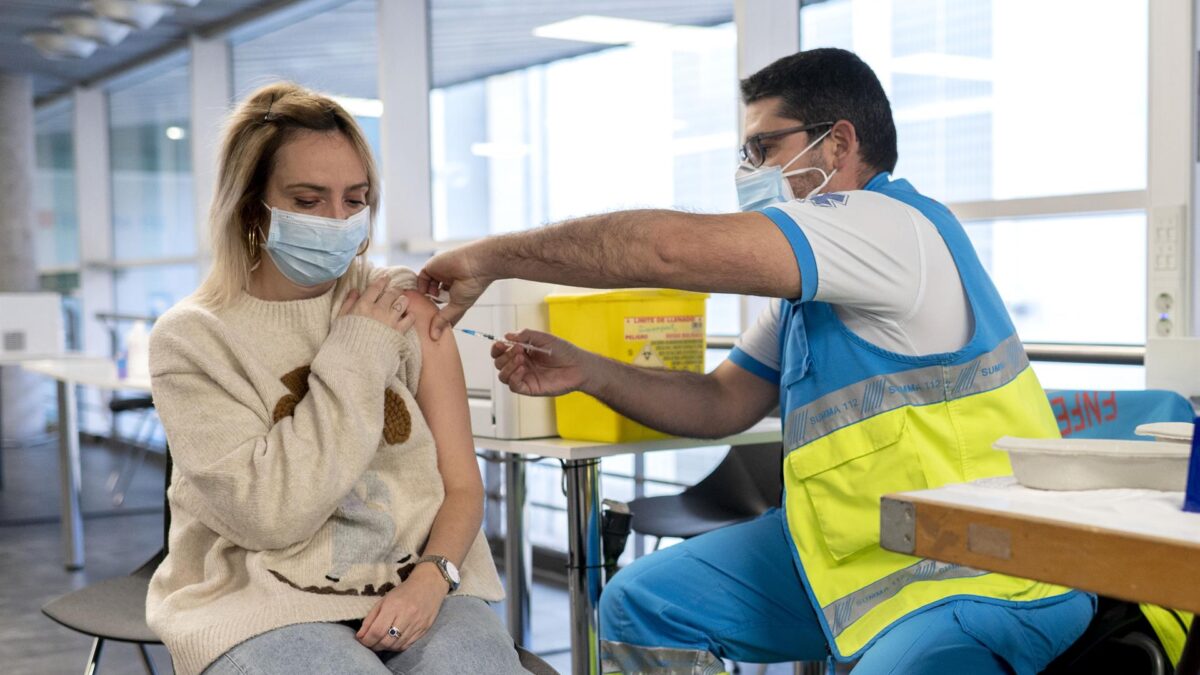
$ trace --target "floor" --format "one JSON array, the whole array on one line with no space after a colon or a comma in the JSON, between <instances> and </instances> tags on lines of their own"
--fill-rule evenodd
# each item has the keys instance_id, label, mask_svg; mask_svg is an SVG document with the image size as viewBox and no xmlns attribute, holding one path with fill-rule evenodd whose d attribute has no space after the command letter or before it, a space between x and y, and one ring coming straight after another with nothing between
<instances>
[{"instance_id":1,"label":"floor","mask_svg":"<svg viewBox=\"0 0 1200 675\"><path fill-rule=\"evenodd\" d=\"M37 675L80 672L89 652L92 640L56 624L39 612L46 601L97 580L127 574L153 555L161 546L162 500L162 461L154 456L138 471L122 506L114 507L107 483L125 456L99 444L82 444L81 455L83 466L82 504L85 515L86 570L70 573L63 568L58 519L59 491L56 444L47 443L21 448L5 448L1 453L4 485L0 492L0 601L0 664L5 675ZM562 586L536 582L532 591L532 649L562 673L570 673L567 593ZM101 672L107 674L144 672L135 647L120 643L105 644ZM152 647L152 656L160 673L171 673L169 658L164 647ZM776 664L765 671L773 675L792 673L791 665ZM758 673L758 666L742 667L742 673ZM504 617L502 603L495 608Z\"/></svg>"}]
</instances>

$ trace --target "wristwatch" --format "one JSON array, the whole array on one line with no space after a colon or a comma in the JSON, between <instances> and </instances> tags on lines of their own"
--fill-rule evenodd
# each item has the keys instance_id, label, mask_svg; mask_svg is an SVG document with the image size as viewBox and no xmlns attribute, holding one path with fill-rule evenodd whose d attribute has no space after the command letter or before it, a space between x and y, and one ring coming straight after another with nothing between
<instances>
[{"instance_id":1,"label":"wristwatch","mask_svg":"<svg viewBox=\"0 0 1200 675\"><path fill-rule=\"evenodd\" d=\"M448 583L450 592L456 591L460 585L461 581L459 570L450 560L443 556L437 555L424 555L417 560L416 565L429 562L436 565L445 581Z\"/></svg>"}]
</instances>

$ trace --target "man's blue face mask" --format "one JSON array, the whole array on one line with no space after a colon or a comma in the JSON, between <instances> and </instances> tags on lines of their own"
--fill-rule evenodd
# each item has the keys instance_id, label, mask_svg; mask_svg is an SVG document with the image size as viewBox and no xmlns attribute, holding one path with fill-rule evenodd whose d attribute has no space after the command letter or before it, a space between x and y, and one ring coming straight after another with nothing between
<instances>
[{"instance_id":1,"label":"man's blue face mask","mask_svg":"<svg viewBox=\"0 0 1200 675\"><path fill-rule=\"evenodd\" d=\"M739 203L739 210L744 212L758 210L774 204L795 199L787 177L813 171L820 172L824 180L806 195L807 199L820 192L829 182L836 173L836 169L828 173L818 167L807 167L787 172L789 167L819 143L831 132L831 128L818 137L782 167L778 166L763 166L756 169L744 163L738 167L735 177L735 182Z\"/></svg>"}]
</instances>

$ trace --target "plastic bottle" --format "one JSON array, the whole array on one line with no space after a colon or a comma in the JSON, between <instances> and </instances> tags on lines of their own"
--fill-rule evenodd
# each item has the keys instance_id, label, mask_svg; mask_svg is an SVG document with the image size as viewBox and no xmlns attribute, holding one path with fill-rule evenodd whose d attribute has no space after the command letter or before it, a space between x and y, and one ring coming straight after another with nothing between
<instances>
[{"instance_id":1,"label":"plastic bottle","mask_svg":"<svg viewBox=\"0 0 1200 675\"><path fill-rule=\"evenodd\" d=\"M149 335L144 321L135 321L125 337L125 343L127 354L127 363L126 368L128 378L146 380L150 379L149 366Z\"/></svg>"}]
</instances>

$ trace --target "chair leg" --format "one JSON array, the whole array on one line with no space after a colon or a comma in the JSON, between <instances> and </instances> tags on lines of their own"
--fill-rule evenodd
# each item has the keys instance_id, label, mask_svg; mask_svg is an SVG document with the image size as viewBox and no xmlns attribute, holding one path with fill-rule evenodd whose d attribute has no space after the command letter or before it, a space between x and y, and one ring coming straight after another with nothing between
<instances>
[{"instance_id":1,"label":"chair leg","mask_svg":"<svg viewBox=\"0 0 1200 675\"><path fill-rule=\"evenodd\" d=\"M92 647L88 660L85 666L85 675L94 675L97 671L105 639L96 637L94 641Z\"/></svg>"},{"instance_id":2,"label":"chair leg","mask_svg":"<svg viewBox=\"0 0 1200 675\"><path fill-rule=\"evenodd\" d=\"M662 540L662 537L656 537L654 547L652 552L654 552L658 551Z\"/></svg>"},{"instance_id":3,"label":"chair leg","mask_svg":"<svg viewBox=\"0 0 1200 675\"><path fill-rule=\"evenodd\" d=\"M145 643L138 643L139 652L146 670L149 675L158 675Z\"/></svg>"},{"instance_id":4,"label":"chair leg","mask_svg":"<svg viewBox=\"0 0 1200 675\"><path fill-rule=\"evenodd\" d=\"M1158 641L1150 636L1140 632L1134 632L1116 641L1118 642L1140 648L1145 652L1150 662L1151 675L1166 675L1168 667L1166 658Z\"/></svg>"}]
</instances>

